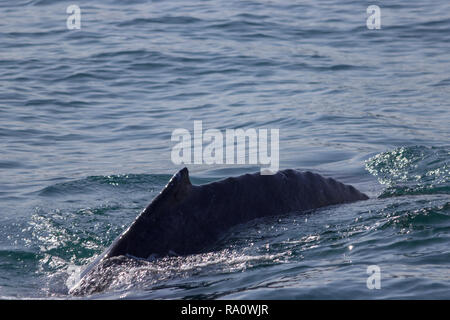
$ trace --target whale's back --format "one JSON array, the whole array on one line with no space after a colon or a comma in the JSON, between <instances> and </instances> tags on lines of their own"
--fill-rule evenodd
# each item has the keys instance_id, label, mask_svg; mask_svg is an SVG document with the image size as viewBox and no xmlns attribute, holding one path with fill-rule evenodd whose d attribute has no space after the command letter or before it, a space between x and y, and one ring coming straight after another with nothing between
<instances>
[{"instance_id":1,"label":"whale's back","mask_svg":"<svg viewBox=\"0 0 450 320\"><path fill-rule=\"evenodd\" d=\"M121 234L105 252L101 255L83 272L82 277L89 273L97 264L109 258L124 255L146 259L171 254L184 255L198 253L215 243L229 228L256 218L309 210L326 206L369 199L368 197L353 187L311 172L302 172L295 170L284 170L272 175L250 174L234 177L203 185L195 186L191 184L187 167L175 174L163 190L137 218L126 231Z\"/></svg>"}]
</instances>

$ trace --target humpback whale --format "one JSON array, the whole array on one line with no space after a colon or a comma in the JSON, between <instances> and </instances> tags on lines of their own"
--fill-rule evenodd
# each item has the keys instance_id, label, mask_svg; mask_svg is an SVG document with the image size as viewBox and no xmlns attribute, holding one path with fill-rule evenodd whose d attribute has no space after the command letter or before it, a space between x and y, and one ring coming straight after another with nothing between
<instances>
[{"instance_id":1,"label":"humpback whale","mask_svg":"<svg viewBox=\"0 0 450 320\"><path fill-rule=\"evenodd\" d=\"M275 175L247 174L202 185L191 185L188 169L183 168L173 176L165 187L120 236L81 273L81 281L97 264L118 256L125 256L146 259L171 255L185 255L199 253L211 246L229 229L238 224L244 223L256 218L310 210L330 205L366 200L368 196L362 193L352 186L341 183L332 178L326 178L318 174L290 169L279 171Z\"/></svg>"}]
</instances>

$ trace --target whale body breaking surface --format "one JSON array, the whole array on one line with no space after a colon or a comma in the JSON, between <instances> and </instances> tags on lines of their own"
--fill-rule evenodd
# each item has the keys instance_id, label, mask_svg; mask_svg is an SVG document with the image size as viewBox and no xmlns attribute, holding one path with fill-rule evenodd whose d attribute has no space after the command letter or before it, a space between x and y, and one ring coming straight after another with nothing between
<instances>
[{"instance_id":1,"label":"whale body breaking surface","mask_svg":"<svg viewBox=\"0 0 450 320\"><path fill-rule=\"evenodd\" d=\"M172 255L186 255L199 253L215 244L225 232L234 226L258 218L296 212L300 212L337 204L366 200L368 196L351 186L309 171L303 172L291 169L279 171L274 175L247 174L197 186L190 183L188 168L184 168L173 176L165 187L120 236L82 272L80 281L68 293L79 295L101 291L102 285L98 285L96 279L101 273L94 271L104 266L121 260L116 257L125 256L143 259L150 259Z\"/></svg>"}]
</instances>

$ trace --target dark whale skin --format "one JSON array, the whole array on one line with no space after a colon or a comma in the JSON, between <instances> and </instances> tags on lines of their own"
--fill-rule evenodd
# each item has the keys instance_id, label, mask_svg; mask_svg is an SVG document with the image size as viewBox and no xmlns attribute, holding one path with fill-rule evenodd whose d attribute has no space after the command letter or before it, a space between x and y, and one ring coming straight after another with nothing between
<instances>
[{"instance_id":1,"label":"dark whale skin","mask_svg":"<svg viewBox=\"0 0 450 320\"><path fill-rule=\"evenodd\" d=\"M289 169L280 171L273 175L248 174L198 186L190 184L188 168L183 168L173 177L162 191L136 219L126 231L116 239L110 247L101 255L82 273L82 277L100 261L117 256L126 255L144 259L172 254L183 255L198 253L217 241L223 233L233 226L258 218L308 210L326 206L368 199L368 196L360 192L352 186L343 184L331 178L325 178L318 174Z\"/></svg>"}]
</instances>

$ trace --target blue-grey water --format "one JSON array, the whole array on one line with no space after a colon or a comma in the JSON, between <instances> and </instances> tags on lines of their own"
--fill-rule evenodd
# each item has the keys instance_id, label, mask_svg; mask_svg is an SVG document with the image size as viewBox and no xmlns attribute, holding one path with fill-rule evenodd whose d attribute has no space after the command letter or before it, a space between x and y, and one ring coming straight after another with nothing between
<instances>
[{"instance_id":1,"label":"blue-grey water","mask_svg":"<svg viewBox=\"0 0 450 320\"><path fill-rule=\"evenodd\" d=\"M280 167L315 171L353 185L372 197L368 201L325 208L306 214L294 214L253 221L230 230L214 249L202 254L120 265L105 291L88 298L174 299L179 298L231 299L271 299L450 298L450 112L450 2L446 0L428 1L287 1L218 1L116 1L0 0L0 298L71 298L67 290L76 280L81 270L111 243L164 186L172 174L182 167L171 162L172 131L177 128L193 129L193 120L202 120L204 129L251 128L278 128L280 132ZM193 183L203 183L260 169L253 165L189 165ZM66 8L73 3L81 7L81 30L68 30ZM375 4L381 8L381 29L368 30L366 7ZM380 289L367 289L367 267L375 264L380 268Z\"/></svg>"}]
</instances>

